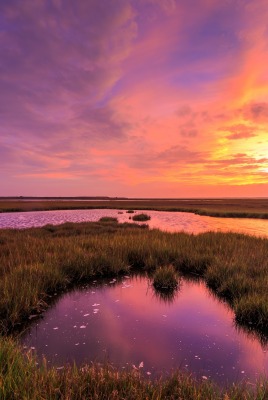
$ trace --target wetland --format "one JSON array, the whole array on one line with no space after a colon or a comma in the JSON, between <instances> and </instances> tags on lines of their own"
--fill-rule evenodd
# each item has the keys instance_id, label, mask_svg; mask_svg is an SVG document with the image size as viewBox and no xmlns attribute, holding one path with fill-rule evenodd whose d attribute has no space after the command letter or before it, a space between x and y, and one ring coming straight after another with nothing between
<instances>
[{"instance_id":1,"label":"wetland","mask_svg":"<svg viewBox=\"0 0 268 400\"><path fill-rule=\"evenodd\" d=\"M95 222L66 222L59 225L52 224L66 221L61 216L71 214L66 211L47 211L46 215L54 212L52 220L48 221L43 212L9 213L13 230L3 224L7 214L1 214L0 246L1 287L0 314L1 343L0 350L1 365L0 370L2 398L8 398L8 393L20 393L11 398L20 398L32 391L31 398L46 398L49 389L50 398L148 398L237 399L265 399L267 395L268 281L268 241L265 237L266 227L249 235L224 231L212 232L205 230L187 234L176 221L169 232L153 228L159 223L158 211L147 211L151 218L145 223L133 224L127 209L122 212L117 210L77 210L79 214L93 212ZM178 276L178 285L172 295L155 290L152 279L156 270L172 266ZM39 214L43 226L27 228L27 219L36 221ZM185 220L184 212L176 214ZM191 214L193 217L215 219ZM114 391L114 397L106 396ZM95 392L95 397L86 397Z\"/></svg>"}]
</instances>

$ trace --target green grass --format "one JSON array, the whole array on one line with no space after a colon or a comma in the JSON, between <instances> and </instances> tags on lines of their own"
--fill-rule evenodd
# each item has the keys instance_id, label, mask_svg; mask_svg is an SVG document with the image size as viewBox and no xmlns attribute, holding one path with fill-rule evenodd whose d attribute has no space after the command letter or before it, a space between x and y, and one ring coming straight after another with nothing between
<instances>
[{"instance_id":1,"label":"green grass","mask_svg":"<svg viewBox=\"0 0 268 400\"><path fill-rule=\"evenodd\" d=\"M260 337L266 343L268 336L268 240L234 233L206 233L195 236L182 233L170 233L147 229L134 224L120 224L112 220L104 222L84 223L75 224L69 223L57 226L48 225L44 227L21 230L0 229L0 333L0 399L119 399L166 399L170 398L195 399L268 399L267 379L257 387L254 396L248 387L232 387L222 393L208 382L200 383L185 375L179 373L159 382L151 382L132 372L119 372L110 368L86 367L82 370L71 366L62 371L47 368L43 365L37 369L31 356L23 356L19 347L7 334L15 334L16 330L21 328L30 315L42 312L50 305L54 291L65 290L75 284L100 277L114 276L139 271L153 275L162 265L172 265L177 274L198 276L211 288L216 295L228 301L234 312L237 323Z\"/></svg>"},{"instance_id":2,"label":"green grass","mask_svg":"<svg viewBox=\"0 0 268 400\"><path fill-rule=\"evenodd\" d=\"M176 289L178 285L178 282L177 273L174 266L172 265L167 265L169 266L164 266L157 269L156 270L153 276L153 285L157 290L161 291L172 291Z\"/></svg>"},{"instance_id":3,"label":"green grass","mask_svg":"<svg viewBox=\"0 0 268 400\"><path fill-rule=\"evenodd\" d=\"M172 199L108 199L104 201L100 201L96 200L92 201L80 200L73 201L69 199L60 199L49 200L40 198L35 201L30 201L25 198L23 201L16 199L10 199L0 198L0 212L28 211L68 209L97 209L95 208L108 209L137 210L153 210L166 211L189 212L201 215L216 217L251 218L268 219L268 202L266 198L254 199L238 199Z\"/></svg>"},{"instance_id":4,"label":"green grass","mask_svg":"<svg viewBox=\"0 0 268 400\"><path fill-rule=\"evenodd\" d=\"M151 219L151 218L148 214L140 213L142 214L138 214L134 215L132 219L134 220L132 221L147 221Z\"/></svg>"}]
</instances>

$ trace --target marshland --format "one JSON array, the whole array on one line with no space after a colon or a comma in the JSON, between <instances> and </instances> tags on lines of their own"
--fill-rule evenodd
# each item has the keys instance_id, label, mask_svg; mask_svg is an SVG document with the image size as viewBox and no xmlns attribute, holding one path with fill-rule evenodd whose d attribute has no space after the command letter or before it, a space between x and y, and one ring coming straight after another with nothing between
<instances>
[{"instance_id":1,"label":"marshland","mask_svg":"<svg viewBox=\"0 0 268 400\"><path fill-rule=\"evenodd\" d=\"M116 217L109 217L93 222L68 223L25 229L1 229L0 234L0 255L1 291L0 308L1 328L0 398L103 399L139 399L143 398L154 399L178 398L189 399L265 399L268 395L268 386L265 371L252 378L243 379L242 369L227 382L222 380L219 385L207 374L200 377L196 371L177 365L167 373L147 375L148 369L141 352L140 363L135 361L135 369L131 361L123 369L111 359L99 363L94 360L77 361L71 358L61 366L42 358L42 352L22 345L30 341L29 336L25 338L29 330L38 330L47 313L53 310L66 294L81 290L108 297L106 290L122 290L126 293L132 293L143 309L149 300L148 290L160 308L168 307L160 316L167 322L172 305L181 301L188 294L184 303L189 306L193 302L197 292L189 289L196 288L203 293L209 303L217 302L231 315L233 335L241 335L257 345L267 363L266 355L268 332L268 240L263 237L255 237L239 233L221 232L206 232L195 235L182 232L166 232L156 229L149 229L145 223L135 224L128 218L139 213L130 203L123 212L129 222L118 223ZM101 316L101 302L90 297L88 301L91 307L96 304L96 318ZM149 288L143 295L138 288L137 279ZM197 330L206 321L195 320ZM110 341L117 341L111 329ZM152 337L163 322L151 332ZM132 285L123 283L127 278ZM137 285L137 290L128 287ZM130 214L125 210L136 210ZM81 309L85 316L87 310ZM195 314L192 308L190 314Z\"/></svg>"},{"instance_id":2,"label":"marshland","mask_svg":"<svg viewBox=\"0 0 268 400\"><path fill-rule=\"evenodd\" d=\"M134 199L128 199L104 198L100 199L92 198L48 198L17 198L6 198L2 197L0 200L0 212L31 211L56 210L97 209L95 208L106 209L153 210L164 211L190 212L201 215L225 218L253 218L268 219L268 203L267 198L223 198L211 198L189 199L185 198L177 199L144 199L140 198Z\"/></svg>"}]
</instances>

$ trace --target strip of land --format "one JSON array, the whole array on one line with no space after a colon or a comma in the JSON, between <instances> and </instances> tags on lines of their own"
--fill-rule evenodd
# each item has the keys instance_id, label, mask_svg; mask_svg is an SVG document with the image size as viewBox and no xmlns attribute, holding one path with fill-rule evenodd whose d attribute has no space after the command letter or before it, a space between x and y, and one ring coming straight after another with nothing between
<instances>
[{"instance_id":1,"label":"strip of land","mask_svg":"<svg viewBox=\"0 0 268 400\"><path fill-rule=\"evenodd\" d=\"M225 390L220 390L209 382L200 383L188 376L179 373L158 382L150 382L131 371L122 373L110 368L99 368L86 366L82 369L67 367L62 371L47 368L45 363L38 369L31 354L25 358L16 342L14 335L31 315L44 312L51 302L51 294L59 290L68 290L71 286L100 277L105 277L140 271L150 274L161 266L172 265L179 274L197 277L206 283L216 295L226 300L233 309L236 323L243 329L261 340L263 345L267 344L268 330L268 240L234 233L206 233L194 236L183 233L167 233L132 224L119 224L113 219L106 218L103 222L82 223L76 224L68 223L56 226L48 225L44 227L21 230L0 229L0 333L0 398L24 399L84 399L88 398L97 399L147 399L264 399L268 397L268 381L266 377L256 386L233 386ZM107 397L108 392L114 394Z\"/></svg>"},{"instance_id":2,"label":"strip of land","mask_svg":"<svg viewBox=\"0 0 268 400\"><path fill-rule=\"evenodd\" d=\"M49 198L0 198L0 212L37 211L51 210L94 209L98 208L105 209L124 209L149 210L187 212L214 217L253 218L268 219L268 198L254 199L161 199L123 199L105 198L101 199L77 198Z\"/></svg>"}]
</instances>

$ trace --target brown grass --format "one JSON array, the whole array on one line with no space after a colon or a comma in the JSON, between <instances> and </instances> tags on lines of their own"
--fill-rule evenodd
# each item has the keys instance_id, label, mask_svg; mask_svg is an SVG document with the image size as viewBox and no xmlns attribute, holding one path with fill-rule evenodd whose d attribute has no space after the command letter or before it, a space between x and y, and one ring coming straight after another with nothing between
<instances>
[{"instance_id":1,"label":"brown grass","mask_svg":"<svg viewBox=\"0 0 268 400\"><path fill-rule=\"evenodd\" d=\"M181 211L217 217L257 218L268 219L268 200L264 198L262 199L145 199L137 200L139 199L117 200L113 199L101 201L97 200L91 201L83 201L79 200L75 201L69 199L65 200L58 199L49 201L40 199L36 201L13 199L6 199L2 198L0 201L0 212L25 211L51 210L66 209L94 209L98 208L111 209L156 210L169 211Z\"/></svg>"}]
</instances>

